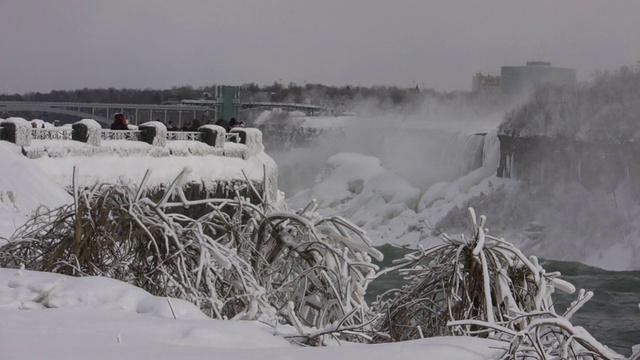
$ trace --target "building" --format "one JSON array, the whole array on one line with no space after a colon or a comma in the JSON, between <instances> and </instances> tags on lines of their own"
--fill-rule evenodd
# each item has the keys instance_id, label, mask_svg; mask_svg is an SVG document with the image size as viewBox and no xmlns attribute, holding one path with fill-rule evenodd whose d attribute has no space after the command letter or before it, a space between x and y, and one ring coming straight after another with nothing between
<instances>
[{"instance_id":1,"label":"building","mask_svg":"<svg viewBox=\"0 0 640 360\"><path fill-rule=\"evenodd\" d=\"M501 80L500 76L484 75L482 73L478 73L472 77L472 91L475 92L491 94L499 94L501 85Z\"/></svg>"},{"instance_id":2,"label":"building","mask_svg":"<svg viewBox=\"0 0 640 360\"><path fill-rule=\"evenodd\" d=\"M530 61L524 66L505 66L501 67L501 93L509 97L523 95L534 91L536 87L548 83L556 85L574 85L576 82L576 70L571 68L554 67L550 62L534 61Z\"/></svg>"}]
</instances>

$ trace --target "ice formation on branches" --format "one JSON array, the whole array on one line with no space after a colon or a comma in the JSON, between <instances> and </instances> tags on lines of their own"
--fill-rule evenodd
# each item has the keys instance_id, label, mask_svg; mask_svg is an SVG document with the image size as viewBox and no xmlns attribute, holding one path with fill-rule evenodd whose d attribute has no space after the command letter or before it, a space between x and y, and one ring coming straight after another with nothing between
<instances>
[{"instance_id":1,"label":"ice formation on branches","mask_svg":"<svg viewBox=\"0 0 640 360\"><path fill-rule=\"evenodd\" d=\"M75 276L98 275L118 279L140 287L155 295L185 299L198 305L206 314L219 319L258 319L284 322L294 326L300 332L292 340L320 345L328 337L364 342L374 318L364 299L367 286L378 268L371 263L370 256L381 257L364 233L343 218L321 218L312 206L299 213L276 209L267 201L266 193L260 194L248 179L245 185L260 199L256 205L240 195L240 188L235 188L235 198L186 199L183 187L191 169L186 167L159 198L147 194L148 171L139 187L123 180L121 184L99 184L89 189L79 189L74 185L74 204L50 210L41 208L35 217L18 230L0 250L0 267L19 267L24 264L27 269L62 273Z\"/></svg>"},{"instance_id":2,"label":"ice formation on branches","mask_svg":"<svg viewBox=\"0 0 640 360\"><path fill-rule=\"evenodd\" d=\"M382 296L374 307L382 316L376 326L378 341L398 341L437 336L452 335L479 336L493 338L506 342L504 359L615 359L619 355L600 344L583 329L572 325L569 321L572 315L592 297L593 293L580 291L577 299L563 315L558 315L554 309L552 295L556 289L572 294L576 290L573 285L559 278L560 272L547 273L534 257L528 258L517 248L503 239L488 235L485 216L477 218L474 210L469 208L473 234L468 238L463 235L457 238L442 233L443 244L427 250L423 249L407 255L394 266L378 274L398 270L410 280L410 284L400 289L392 290Z\"/></svg>"}]
</instances>

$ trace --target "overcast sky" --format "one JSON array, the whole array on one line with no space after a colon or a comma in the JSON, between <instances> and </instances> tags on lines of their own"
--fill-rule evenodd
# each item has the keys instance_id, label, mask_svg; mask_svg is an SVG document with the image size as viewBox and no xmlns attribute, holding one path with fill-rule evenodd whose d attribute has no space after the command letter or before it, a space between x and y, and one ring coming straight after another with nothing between
<instances>
[{"instance_id":1,"label":"overcast sky","mask_svg":"<svg viewBox=\"0 0 640 360\"><path fill-rule=\"evenodd\" d=\"M524 64L528 60L544 60L560 66L577 68L579 80L589 80L596 69L613 69L640 61L640 1L606 0L529 1L377 0L0 0L0 93L18 93L89 87L167 88L183 85L240 84L252 81L264 86L275 81L335 85L382 85L411 86L415 83L439 90L470 90L472 75L477 72L499 74L500 66Z\"/></svg>"}]
</instances>

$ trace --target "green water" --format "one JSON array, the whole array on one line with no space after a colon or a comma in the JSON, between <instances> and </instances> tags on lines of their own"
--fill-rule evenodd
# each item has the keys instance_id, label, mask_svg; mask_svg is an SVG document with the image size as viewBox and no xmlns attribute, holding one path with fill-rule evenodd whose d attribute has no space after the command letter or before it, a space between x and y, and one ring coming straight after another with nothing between
<instances>
[{"instance_id":1,"label":"green water","mask_svg":"<svg viewBox=\"0 0 640 360\"><path fill-rule=\"evenodd\" d=\"M575 314L571 321L575 325L582 326L594 336L597 340L623 355L630 355L632 346L640 343L640 310L637 306L640 302L640 271L619 272L607 271L574 262L548 261L542 261L542 265L548 272L555 271L560 271L563 279L568 281L575 285L577 289L583 289L594 292L593 298L579 311ZM378 279L369 286L367 297L368 301L372 301L380 294L386 290L399 287L405 283L403 279L396 274L389 274ZM379 264L381 269L390 266L392 261L402 256L410 250L387 245L377 248L385 254L385 260ZM563 313L567 306L575 299L576 295L569 295L558 292L554 296L557 313Z\"/></svg>"}]
</instances>

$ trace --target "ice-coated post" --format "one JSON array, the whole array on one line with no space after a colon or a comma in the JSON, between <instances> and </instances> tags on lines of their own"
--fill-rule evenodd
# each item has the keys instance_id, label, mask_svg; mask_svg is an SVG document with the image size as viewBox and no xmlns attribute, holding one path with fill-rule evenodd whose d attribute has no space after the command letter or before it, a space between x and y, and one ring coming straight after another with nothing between
<instances>
[{"instance_id":1,"label":"ice-coated post","mask_svg":"<svg viewBox=\"0 0 640 360\"><path fill-rule=\"evenodd\" d=\"M230 133L238 134L240 144L246 145L249 155L256 155L264 150L262 139L262 132L255 128L242 128L236 127L231 130Z\"/></svg>"},{"instance_id":2,"label":"ice-coated post","mask_svg":"<svg viewBox=\"0 0 640 360\"><path fill-rule=\"evenodd\" d=\"M31 126L29 122L22 118L11 117L5 120L0 123L0 126L2 129L0 133L0 139L8 141L20 146L29 146L31 143Z\"/></svg>"},{"instance_id":3,"label":"ice-coated post","mask_svg":"<svg viewBox=\"0 0 640 360\"><path fill-rule=\"evenodd\" d=\"M93 146L99 146L101 141L101 134L102 128L98 122L92 119L84 119L78 122L77 122L72 125L73 132L72 133L72 140L79 141L86 143Z\"/></svg>"},{"instance_id":4,"label":"ice-coated post","mask_svg":"<svg viewBox=\"0 0 640 360\"><path fill-rule=\"evenodd\" d=\"M199 127L198 131L202 132L202 142L203 142L210 146L218 148L224 148L226 130L222 127L217 125L204 125Z\"/></svg>"},{"instance_id":5,"label":"ice-coated post","mask_svg":"<svg viewBox=\"0 0 640 360\"><path fill-rule=\"evenodd\" d=\"M152 121L141 124L138 129L141 131L140 140L148 143L154 146L165 147L167 142L167 131L166 127L162 122L156 121Z\"/></svg>"}]
</instances>

